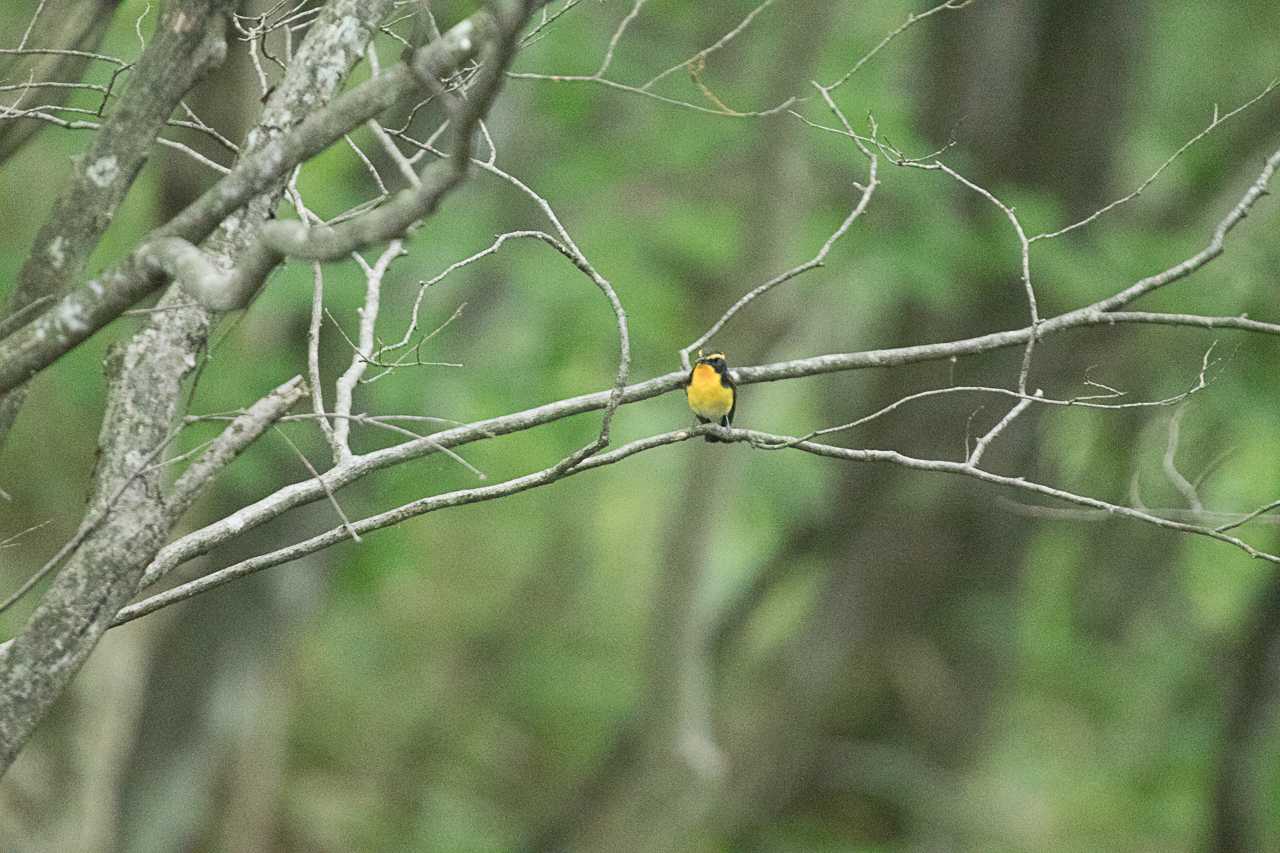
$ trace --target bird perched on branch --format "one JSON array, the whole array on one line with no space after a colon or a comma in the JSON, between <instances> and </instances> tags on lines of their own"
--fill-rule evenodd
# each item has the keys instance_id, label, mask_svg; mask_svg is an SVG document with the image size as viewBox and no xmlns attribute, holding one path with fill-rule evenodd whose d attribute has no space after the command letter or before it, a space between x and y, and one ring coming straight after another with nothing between
<instances>
[{"instance_id":1,"label":"bird perched on branch","mask_svg":"<svg viewBox=\"0 0 1280 853\"><path fill-rule=\"evenodd\" d=\"M686 393L689 406L700 423L718 422L721 427L729 427L732 423L736 407L736 387L728 371L725 355L719 352L703 355L699 351L699 357L694 365L686 382ZM720 438L709 434L705 436L707 442L722 442Z\"/></svg>"}]
</instances>

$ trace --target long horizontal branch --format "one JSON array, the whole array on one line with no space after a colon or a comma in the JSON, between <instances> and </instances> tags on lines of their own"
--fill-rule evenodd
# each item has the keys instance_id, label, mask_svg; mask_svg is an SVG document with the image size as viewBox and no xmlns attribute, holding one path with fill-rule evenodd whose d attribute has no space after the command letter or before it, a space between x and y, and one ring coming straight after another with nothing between
<instances>
[{"instance_id":1,"label":"long horizontal branch","mask_svg":"<svg viewBox=\"0 0 1280 853\"><path fill-rule=\"evenodd\" d=\"M639 453L713 433L727 443L745 443L762 451L792 449L828 458L847 461L884 463L921 471L959 475L995 485L1027 492L1163 528L1206 537L1234 546L1251 557L1280 564L1280 556L1259 550L1240 538L1227 534L1224 527L1215 528L1166 518L1141 510L1017 477L998 474L978 466L979 452L962 461L917 458L891 450L847 448L746 429L728 429L711 424L666 432L634 441L608 452L589 457L572 466L559 465L499 483L427 497L333 529L272 552L247 559L121 609L112 624L119 625L265 569L290 562L345 541L352 531L365 534L443 509L498 499L546 485L581 472L614 464Z\"/></svg>"},{"instance_id":2,"label":"long horizontal branch","mask_svg":"<svg viewBox=\"0 0 1280 853\"><path fill-rule=\"evenodd\" d=\"M1168 519L1134 508L1071 492L1018 477L997 474L964 461L921 459L886 450L851 449L743 430L733 430L734 435L725 436L726 440L749 441L754 444L778 441L787 442L785 446L824 457L852 461L889 463L917 470L956 474L1003 486L1037 494L1164 528L1207 537L1232 545L1254 558L1280 564L1280 556L1259 550L1243 540L1226 534L1219 529Z\"/></svg>"},{"instance_id":3,"label":"long horizontal branch","mask_svg":"<svg viewBox=\"0 0 1280 853\"><path fill-rule=\"evenodd\" d=\"M147 570L141 587L146 588L176 567L230 539L298 507L316 501L381 469L480 440L515 433L571 416L605 408L612 392L607 390L568 398L529 409L445 430L417 439L354 457L314 478L285 486L270 495L196 531L179 538L162 549ZM891 367L946 359L1023 345L1033 333L1031 326L950 342L828 355L733 369L734 377L742 385L878 367ZM1084 309L1042 322L1040 338L1070 329L1121 322L1233 329L1280 335L1280 325L1229 317L1216 318L1156 313L1110 313ZM621 404L631 404L659 396L681 387L686 373L680 370L627 386L621 390Z\"/></svg>"},{"instance_id":4,"label":"long horizontal branch","mask_svg":"<svg viewBox=\"0 0 1280 853\"><path fill-rule=\"evenodd\" d=\"M1197 254L1157 274L1141 280L1113 296L1088 306L1042 321L1038 328L1031 326L955 341L861 352L833 354L734 370L735 377L742 385L874 367L886 367L958 357L1026 344L1034 334L1041 338L1073 328L1117 322L1145 322L1275 331L1270 324L1254 327L1242 318L1203 318L1184 323L1181 315L1125 314L1109 313L1156 289L1191 274L1221 253L1226 236L1263 194L1280 160L1280 150L1269 158L1260 174L1215 230L1209 244ZM241 533L297 507L319 499L378 470L476 440L520 431L566 417L606 407L612 392L604 391L570 398L520 412L439 432L427 437L355 457L325 472L322 477L288 485L269 496L166 546L147 569L142 586L150 585L180 564ZM671 391L682 383L684 371L676 371L621 389L619 403L633 403Z\"/></svg>"},{"instance_id":5,"label":"long horizontal branch","mask_svg":"<svg viewBox=\"0 0 1280 853\"><path fill-rule=\"evenodd\" d=\"M382 513L352 522L282 549L249 559L148 598L120 610L112 626L128 622L161 608L265 569L295 560L349 539L352 532L363 534L394 525L415 517L442 509L498 499L552 483L571 475L615 463L642 451L692 438L706 431L706 427L691 427L632 442L611 451L585 457L572 465L558 465L496 484L451 492L424 498Z\"/></svg>"}]
</instances>

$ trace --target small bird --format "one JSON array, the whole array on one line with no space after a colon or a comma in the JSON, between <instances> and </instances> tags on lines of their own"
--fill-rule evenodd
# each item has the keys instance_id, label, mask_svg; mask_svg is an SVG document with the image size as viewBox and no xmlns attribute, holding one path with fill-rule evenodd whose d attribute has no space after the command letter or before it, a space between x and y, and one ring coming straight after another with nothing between
<instances>
[{"instance_id":1,"label":"small bird","mask_svg":"<svg viewBox=\"0 0 1280 853\"><path fill-rule=\"evenodd\" d=\"M686 393L689 406L700 423L718 422L722 427L729 427L732 423L736 407L736 386L729 374L724 353L717 352L703 356L700 352L686 382ZM722 442L720 438L709 434L705 436L707 442Z\"/></svg>"}]
</instances>

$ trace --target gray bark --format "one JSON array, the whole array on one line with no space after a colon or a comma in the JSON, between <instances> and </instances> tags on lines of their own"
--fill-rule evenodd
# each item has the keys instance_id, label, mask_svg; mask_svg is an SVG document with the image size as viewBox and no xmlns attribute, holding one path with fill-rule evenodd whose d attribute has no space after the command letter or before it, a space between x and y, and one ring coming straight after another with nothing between
<instances>
[{"instance_id":1,"label":"gray bark","mask_svg":"<svg viewBox=\"0 0 1280 853\"><path fill-rule=\"evenodd\" d=\"M184 95L213 67L221 63L226 54L225 27L232 4L229 0L189 0L168 5L151 41L135 67L129 71L129 84L84 153L73 159L71 176L35 240L4 314L22 324L28 308L62 293L83 274L86 264L149 155L159 133ZM25 390L17 387L0 398L0 448L25 399Z\"/></svg>"},{"instance_id":2,"label":"gray bark","mask_svg":"<svg viewBox=\"0 0 1280 853\"><path fill-rule=\"evenodd\" d=\"M162 447L180 410L184 380L195 367L207 340L212 315L173 290L162 299L162 308L127 344L116 348L110 359L108 401L100 437L100 460L94 481L89 514L106 513L105 519L74 552L22 632L0 652L0 768L7 768L40 720L77 671L121 607L136 593L145 568L166 540L173 523L194 497L193 490L182 500L167 500L159 471L138 474L158 447ZM293 123L331 98L392 3L343 0L331 4L316 22L246 145L248 153L266 146ZM274 192L254 199L244 213L229 219L212 242L216 252L230 259L249 242L274 205Z\"/></svg>"}]
</instances>

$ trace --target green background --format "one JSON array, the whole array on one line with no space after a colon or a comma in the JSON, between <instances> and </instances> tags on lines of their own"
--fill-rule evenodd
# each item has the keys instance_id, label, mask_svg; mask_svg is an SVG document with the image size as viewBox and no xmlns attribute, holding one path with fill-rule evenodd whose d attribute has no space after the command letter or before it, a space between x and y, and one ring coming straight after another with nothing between
<instances>
[{"instance_id":1,"label":"green background","mask_svg":"<svg viewBox=\"0 0 1280 853\"><path fill-rule=\"evenodd\" d=\"M1225 767L1243 790L1259 850L1280 847L1280 744L1275 711L1280 575L1230 546L1124 521L1043 513L1026 496L955 477L691 441L529 493L430 515L243 581L110 633L65 700L0 786L0 835L20 850L93 838L87 849L510 850L568 824L596 803L581 792L621 737L644 726L664 648L673 578L695 574L694 610L708 637L712 726L728 770L720 785L673 778L647 745L622 754L637 790L602 796L667 801L607 849L771 850L1191 850L1224 838L1212 819ZM860 131L872 114L884 138L913 155L955 140L943 160L1015 207L1029 232L1054 230L1130 192L1213 117L1255 96L1280 72L1280 14L1269 0L1234 3L987 0L909 28L834 95ZM719 117L587 83L510 80L490 117L500 164L545 197L629 311L635 380L677 369L677 354L747 289L811 257L852 205L867 164L849 142L789 116ZM1015 238L1003 214L944 175L881 164L881 188L824 265L757 301L713 340L735 366L959 338L1027 324ZM593 285L545 245L515 242L435 285L422 303L426 329L465 309L422 353L461 366L404 369L357 392L356 410L471 422L608 386L617 363L610 308ZM1212 383L1184 406L1175 462L1210 511L1245 512L1276 498L1276 342L1247 333L1120 325L1065 333L1040 346L1030 382L1055 399L1093 393L1086 379L1124 390L1125 401L1169 398L1194 385L1205 350L1216 341ZM1088 304L1195 253L1280 143L1280 95L1273 93L1187 151L1137 199L1071 235L1032 246L1033 277L1043 316ZM76 530L101 423L104 348L138 326L126 316L42 374L0 459L0 537L45 524L0 551L0 592L12 590ZM1173 407L1099 410L1033 407L986 454L991 470L1169 514L1189 509L1163 469ZM807 81L836 79L921 4L795 2L774 4L701 72L716 96L739 111L770 107L797 93L804 117L832 124ZM737 425L791 435L855 419L909 393L950 384L1013 385L1020 350L958 360L749 386L741 390ZM239 409L304 368L311 269L289 264L248 311L223 320L189 406L193 414ZM380 334L399 338L418 283L513 228L547 228L537 208L502 182L479 172L413 235L386 279ZM1275 199L1263 199L1210 266L1133 307L1275 320L1280 247ZM87 131L47 129L0 169L0 295L10 287ZM754 7L753 3L651 3L619 43L610 78L637 84L712 43ZM953 395L910 404L835 441L952 460L1008 410L1003 398ZM109 265L215 176L177 153L159 150L118 213L91 266ZM516 59L519 71L589 75L629 4L584 1ZM185 532L308 474L287 442L270 433L234 464L181 524ZM593 413L462 449L491 483L545 467L590 440L600 421ZM437 455L378 474L338 494L351 518L478 482L463 466ZM314 210L331 217L376 190L350 148L340 144L304 167L299 187ZM248 534L184 570L190 577L335 526L334 507L320 501ZM205 86L196 111L235 137L259 103L240 63ZM670 394L618 412L616 443L689 423L682 396ZM326 307L353 338L363 281L352 261L326 268ZM102 51L133 59L139 2L121 6ZM327 383L350 362L350 347L326 320L321 357ZM313 424L282 427L322 467L328 451ZM16 43L34 2L0 10L5 44ZM1259 549L1280 550L1275 526L1264 518L1243 532ZM706 106L683 71L658 90ZM354 429L357 452L399 441L392 433ZM436 3L442 25L471 12L469 3ZM217 433L204 424L183 433L185 450ZM31 602L0 620L6 636L19 628Z\"/></svg>"}]
</instances>

